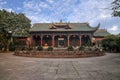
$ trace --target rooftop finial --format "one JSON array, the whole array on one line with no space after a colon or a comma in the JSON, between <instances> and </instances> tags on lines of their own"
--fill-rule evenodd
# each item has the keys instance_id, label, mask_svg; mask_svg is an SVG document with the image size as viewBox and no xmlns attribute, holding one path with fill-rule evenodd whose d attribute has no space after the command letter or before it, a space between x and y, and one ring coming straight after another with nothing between
<instances>
[{"instance_id":1,"label":"rooftop finial","mask_svg":"<svg viewBox=\"0 0 120 80\"><path fill-rule=\"evenodd\" d=\"M60 23L62 23L62 19L60 19Z\"/></svg>"}]
</instances>

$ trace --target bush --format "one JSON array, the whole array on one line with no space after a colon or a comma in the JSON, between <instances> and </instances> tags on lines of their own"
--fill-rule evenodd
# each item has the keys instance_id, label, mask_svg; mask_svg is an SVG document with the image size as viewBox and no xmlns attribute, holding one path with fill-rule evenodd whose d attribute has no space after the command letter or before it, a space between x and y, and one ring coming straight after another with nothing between
<instances>
[{"instance_id":1,"label":"bush","mask_svg":"<svg viewBox=\"0 0 120 80\"><path fill-rule=\"evenodd\" d=\"M38 45L37 50L42 51L43 49L43 47L42 46L39 46Z\"/></svg>"},{"instance_id":2,"label":"bush","mask_svg":"<svg viewBox=\"0 0 120 80\"><path fill-rule=\"evenodd\" d=\"M23 50L21 51L25 50L25 47L20 47L20 50Z\"/></svg>"},{"instance_id":3,"label":"bush","mask_svg":"<svg viewBox=\"0 0 120 80\"><path fill-rule=\"evenodd\" d=\"M15 51L15 45L11 43L9 47L9 51Z\"/></svg>"},{"instance_id":4,"label":"bush","mask_svg":"<svg viewBox=\"0 0 120 80\"><path fill-rule=\"evenodd\" d=\"M94 51L100 51L100 49L99 48L95 48Z\"/></svg>"},{"instance_id":5,"label":"bush","mask_svg":"<svg viewBox=\"0 0 120 80\"><path fill-rule=\"evenodd\" d=\"M73 51L75 49L71 46L70 46L66 49L69 51Z\"/></svg>"},{"instance_id":6,"label":"bush","mask_svg":"<svg viewBox=\"0 0 120 80\"><path fill-rule=\"evenodd\" d=\"M82 46L81 47L80 45L79 50L84 50L86 48Z\"/></svg>"},{"instance_id":7,"label":"bush","mask_svg":"<svg viewBox=\"0 0 120 80\"><path fill-rule=\"evenodd\" d=\"M49 51L53 51L53 47L51 46L50 46L46 49Z\"/></svg>"},{"instance_id":8,"label":"bush","mask_svg":"<svg viewBox=\"0 0 120 80\"><path fill-rule=\"evenodd\" d=\"M110 36L106 36L102 41L102 46L106 51L115 52L119 52L120 50L120 45L119 47L120 43L120 38L118 36L112 35L108 35Z\"/></svg>"},{"instance_id":9,"label":"bush","mask_svg":"<svg viewBox=\"0 0 120 80\"><path fill-rule=\"evenodd\" d=\"M92 48L90 47L89 46L87 50L89 51L92 51Z\"/></svg>"},{"instance_id":10,"label":"bush","mask_svg":"<svg viewBox=\"0 0 120 80\"><path fill-rule=\"evenodd\" d=\"M34 49L31 47L27 49L30 51Z\"/></svg>"},{"instance_id":11,"label":"bush","mask_svg":"<svg viewBox=\"0 0 120 80\"><path fill-rule=\"evenodd\" d=\"M0 46L0 50L2 50L3 46L1 44Z\"/></svg>"}]
</instances>

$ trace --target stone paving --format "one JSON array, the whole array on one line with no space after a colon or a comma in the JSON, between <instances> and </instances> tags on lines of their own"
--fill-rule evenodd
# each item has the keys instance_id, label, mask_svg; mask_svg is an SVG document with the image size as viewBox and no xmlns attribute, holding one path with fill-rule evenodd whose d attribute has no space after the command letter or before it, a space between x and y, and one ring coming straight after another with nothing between
<instances>
[{"instance_id":1,"label":"stone paving","mask_svg":"<svg viewBox=\"0 0 120 80\"><path fill-rule=\"evenodd\" d=\"M55 59L49 58L34 58L24 57L14 56L13 53L0 53L0 80L120 80L120 54L114 53L106 53L106 55L104 56L99 57L83 58L66 58L68 59L63 58L57 59L59 58L53 58Z\"/></svg>"}]
</instances>

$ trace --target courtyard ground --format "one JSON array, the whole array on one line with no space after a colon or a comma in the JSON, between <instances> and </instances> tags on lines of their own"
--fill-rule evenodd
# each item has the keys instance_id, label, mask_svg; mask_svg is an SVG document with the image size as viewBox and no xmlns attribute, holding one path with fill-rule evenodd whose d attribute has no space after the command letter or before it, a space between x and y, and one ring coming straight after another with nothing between
<instances>
[{"instance_id":1,"label":"courtyard ground","mask_svg":"<svg viewBox=\"0 0 120 80\"><path fill-rule=\"evenodd\" d=\"M104 56L99 57L81 58L66 58L68 59L63 58L57 59L59 58L34 58L24 57L14 56L13 53L0 53L0 80L120 80L120 54L114 53L106 53L106 55Z\"/></svg>"}]
</instances>

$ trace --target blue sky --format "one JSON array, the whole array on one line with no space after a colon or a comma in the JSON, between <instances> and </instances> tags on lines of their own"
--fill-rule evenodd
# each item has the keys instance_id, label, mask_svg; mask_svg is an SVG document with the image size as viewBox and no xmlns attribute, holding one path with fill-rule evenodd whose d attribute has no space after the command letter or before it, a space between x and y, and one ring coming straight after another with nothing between
<instances>
[{"instance_id":1,"label":"blue sky","mask_svg":"<svg viewBox=\"0 0 120 80\"><path fill-rule=\"evenodd\" d=\"M112 11L108 9L104 9L107 8L111 8L111 2L114 0L0 0L0 9L6 9L8 11L12 11L18 13L22 12L23 13L32 21L32 25L33 23L46 22L58 22L62 19L65 22L87 22L93 27L97 26L98 22L99 23L101 24L100 28L105 29L109 30L107 31L113 34L117 34L120 33L120 17L112 17L111 15Z\"/></svg>"}]
</instances>

